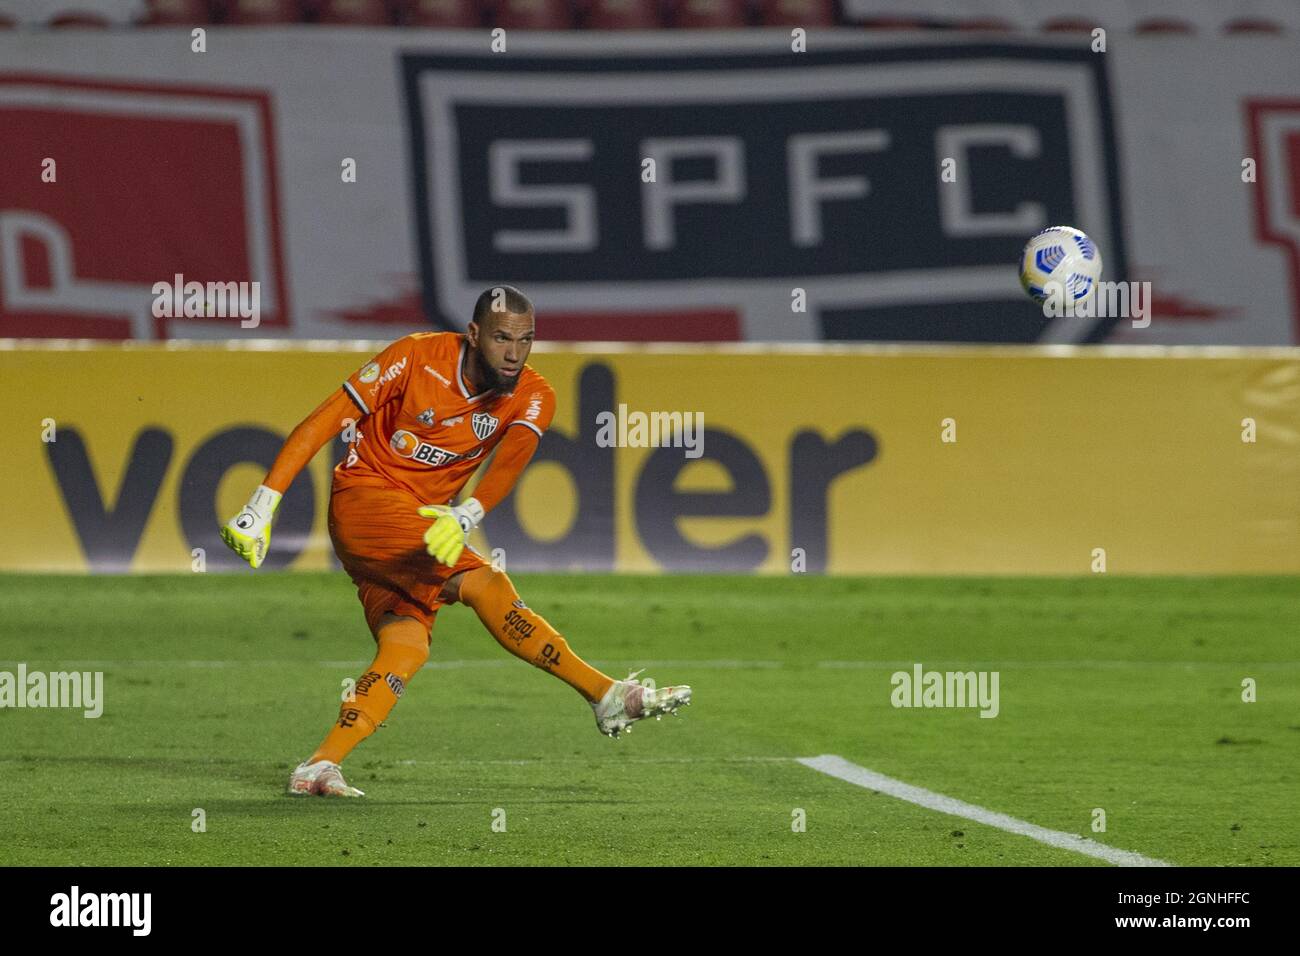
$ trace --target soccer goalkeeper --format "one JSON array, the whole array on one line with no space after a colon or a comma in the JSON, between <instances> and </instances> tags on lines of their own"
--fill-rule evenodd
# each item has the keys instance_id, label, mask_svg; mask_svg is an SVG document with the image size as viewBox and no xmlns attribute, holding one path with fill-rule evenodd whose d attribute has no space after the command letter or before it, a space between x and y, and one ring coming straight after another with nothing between
<instances>
[{"instance_id":1,"label":"soccer goalkeeper","mask_svg":"<svg viewBox=\"0 0 1300 956\"><path fill-rule=\"evenodd\" d=\"M532 457L554 413L555 395L546 380L526 363L534 338L534 308L520 290L506 286L486 290L478 299L466 333L415 333L393 343L351 377L292 431L263 482L240 513L221 529L225 543L257 569L267 554L274 511L295 476L350 420L357 423L347 457L334 470L328 527L337 554L355 584L378 651L319 748L290 775L289 793L340 796L363 796L345 782L339 763L384 721L429 655L432 626L439 607L459 601L473 609L489 632L509 652L567 682L592 705L599 731L615 738L637 720L673 712L691 700L689 686L656 688L635 678L614 680L584 662L550 624L521 601L509 577L466 545L467 535L509 493ZM497 455L468 500L452 503L485 457L495 449Z\"/></svg>"}]
</instances>

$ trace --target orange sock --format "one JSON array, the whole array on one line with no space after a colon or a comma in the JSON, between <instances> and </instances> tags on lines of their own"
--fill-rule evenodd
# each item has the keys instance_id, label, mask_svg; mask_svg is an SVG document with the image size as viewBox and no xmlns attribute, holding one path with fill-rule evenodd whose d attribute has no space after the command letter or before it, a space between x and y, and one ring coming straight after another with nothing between
<instances>
[{"instance_id":1,"label":"orange sock","mask_svg":"<svg viewBox=\"0 0 1300 956\"><path fill-rule=\"evenodd\" d=\"M355 699L341 704L339 719L307 763L326 760L338 763L363 740L372 734L390 713L413 675L429 657L428 632L421 623L407 617L390 623L380 628L377 635L378 651L372 663L355 687Z\"/></svg>"},{"instance_id":2,"label":"orange sock","mask_svg":"<svg viewBox=\"0 0 1300 956\"><path fill-rule=\"evenodd\" d=\"M572 652L564 638L543 618L523 603L507 575L490 567L482 567L466 573L460 584L460 601L473 609L484 625L504 648L516 656L558 677L580 692L589 701L598 702L613 684L613 680L589 665Z\"/></svg>"}]
</instances>

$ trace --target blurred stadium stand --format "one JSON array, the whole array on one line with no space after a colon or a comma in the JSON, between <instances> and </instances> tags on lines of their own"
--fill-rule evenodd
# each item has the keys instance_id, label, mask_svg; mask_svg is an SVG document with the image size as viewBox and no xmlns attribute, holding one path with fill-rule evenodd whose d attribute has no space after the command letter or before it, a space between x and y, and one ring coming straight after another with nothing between
<instances>
[{"instance_id":1,"label":"blurred stadium stand","mask_svg":"<svg viewBox=\"0 0 1300 956\"><path fill-rule=\"evenodd\" d=\"M444 29L460 29L477 28L483 24L483 10L477 0L409 0L405 5L405 23L411 26Z\"/></svg>"},{"instance_id":2,"label":"blurred stadium stand","mask_svg":"<svg viewBox=\"0 0 1300 956\"><path fill-rule=\"evenodd\" d=\"M495 6L491 20L494 25L509 29L558 30L570 29L576 26L572 5L565 0L500 0Z\"/></svg>"},{"instance_id":3,"label":"blurred stadium stand","mask_svg":"<svg viewBox=\"0 0 1300 956\"><path fill-rule=\"evenodd\" d=\"M654 29L664 26L662 12L656 0L589 0L584 9L582 19L583 25L590 29L605 30L625 30Z\"/></svg>"},{"instance_id":4,"label":"blurred stadium stand","mask_svg":"<svg viewBox=\"0 0 1300 956\"><path fill-rule=\"evenodd\" d=\"M1245 0L1229 3L1212 0L1093 0L1085 5L1069 0L841 0L0 0L0 27L107 27L131 25L170 26L221 24L248 26L305 23L340 26L406 26L448 29L499 26L507 28L557 30L579 28L602 30L673 28L680 29L852 25L879 30L926 30L1082 32L1102 27L1153 35L1199 35L1208 33L1274 35L1300 31L1300 3L1295 0Z\"/></svg>"},{"instance_id":5,"label":"blurred stadium stand","mask_svg":"<svg viewBox=\"0 0 1300 956\"><path fill-rule=\"evenodd\" d=\"M715 28L734 28L746 25L746 0L679 0L673 9L669 24L674 27L690 29Z\"/></svg>"}]
</instances>

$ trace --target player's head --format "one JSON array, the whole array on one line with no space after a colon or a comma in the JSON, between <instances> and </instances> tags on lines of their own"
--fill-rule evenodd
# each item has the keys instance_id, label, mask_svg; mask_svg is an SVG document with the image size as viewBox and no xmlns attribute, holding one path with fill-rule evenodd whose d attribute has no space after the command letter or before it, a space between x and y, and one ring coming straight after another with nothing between
<instances>
[{"instance_id":1,"label":"player's head","mask_svg":"<svg viewBox=\"0 0 1300 956\"><path fill-rule=\"evenodd\" d=\"M527 296L513 286L494 286L484 291L478 298L467 331L467 339L477 367L488 387L508 393L513 391L529 355L534 338L534 308Z\"/></svg>"}]
</instances>

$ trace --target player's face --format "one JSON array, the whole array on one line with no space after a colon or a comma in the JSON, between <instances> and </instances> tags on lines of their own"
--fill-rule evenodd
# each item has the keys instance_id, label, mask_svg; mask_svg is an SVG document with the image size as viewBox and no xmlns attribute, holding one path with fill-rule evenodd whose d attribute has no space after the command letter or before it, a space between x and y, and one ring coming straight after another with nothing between
<instances>
[{"instance_id":1,"label":"player's face","mask_svg":"<svg viewBox=\"0 0 1300 956\"><path fill-rule=\"evenodd\" d=\"M485 377L487 386L508 393L513 391L529 355L534 338L534 317L531 312L526 314L506 313L488 316L482 327L477 328L477 339L475 343L479 356L479 366Z\"/></svg>"}]
</instances>

